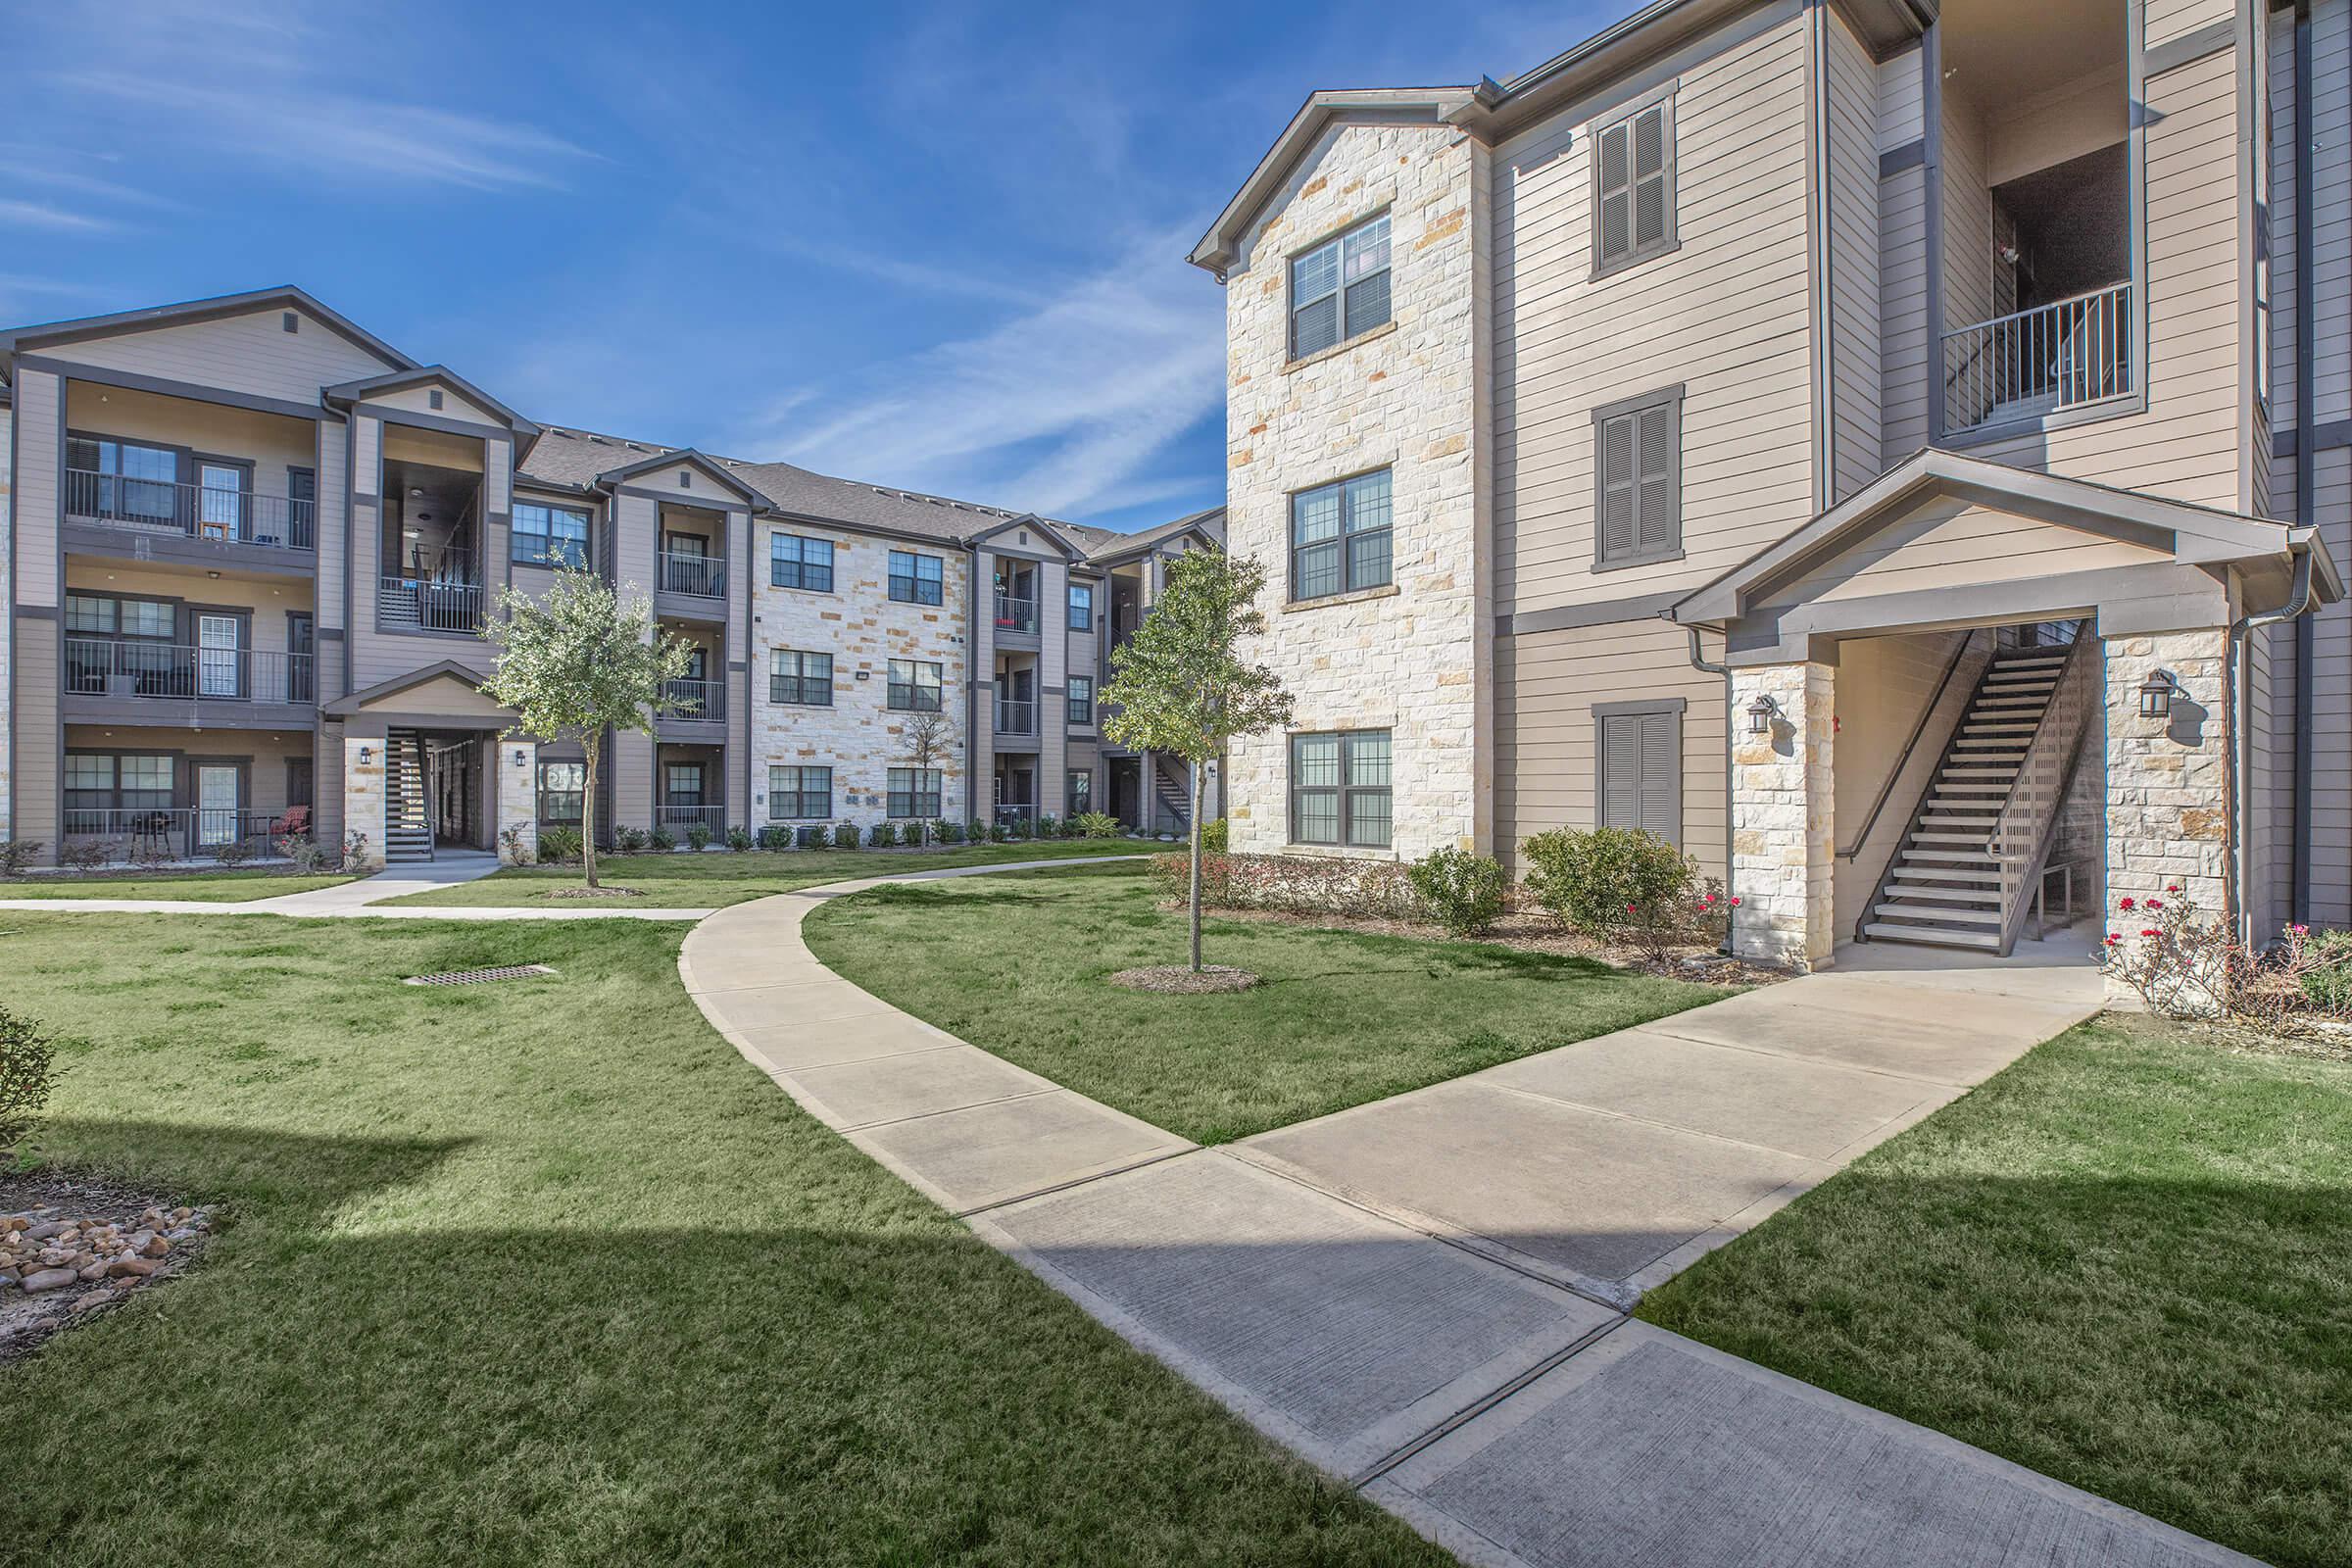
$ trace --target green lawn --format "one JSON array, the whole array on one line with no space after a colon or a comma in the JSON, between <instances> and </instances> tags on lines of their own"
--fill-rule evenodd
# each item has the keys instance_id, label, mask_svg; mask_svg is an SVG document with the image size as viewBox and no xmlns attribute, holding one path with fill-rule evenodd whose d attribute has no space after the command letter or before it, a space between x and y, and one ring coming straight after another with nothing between
<instances>
[{"instance_id":1,"label":"green lawn","mask_svg":"<svg viewBox=\"0 0 2352 1568\"><path fill-rule=\"evenodd\" d=\"M0 930L9 1006L79 1037L40 1147L46 1156L221 1207L228 1225L191 1273L1 1369L8 1556L58 1562L700 1564L1435 1564L1448 1560L1384 1513L1298 1465L802 1113L706 1025L678 987L676 929L631 923L315 922L263 929L239 917L17 913ZM400 985L410 973L525 962L553 963L561 977L443 991Z\"/></svg>"},{"instance_id":2,"label":"green lawn","mask_svg":"<svg viewBox=\"0 0 2352 1568\"><path fill-rule=\"evenodd\" d=\"M266 868L110 878L33 877L0 882L0 899L144 899L226 903L240 903L294 894L337 885L353 879L340 874L297 875Z\"/></svg>"},{"instance_id":3,"label":"green lawn","mask_svg":"<svg viewBox=\"0 0 2352 1568\"><path fill-rule=\"evenodd\" d=\"M643 890L648 906L715 907L828 882L947 867L1037 859L1145 854L1160 847L1121 839L1052 841L915 851L763 851L599 857L600 881ZM394 905L511 906L546 904L551 889L580 884L582 873L577 865L502 870L479 880L437 891L386 901Z\"/></svg>"},{"instance_id":4,"label":"green lawn","mask_svg":"<svg viewBox=\"0 0 2352 1568\"><path fill-rule=\"evenodd\" d=\"M2060 1036L1932 1119L1884 1146L1644 1299L1641 1317L1968 1442L2240 1550L2284 1565L2352 1563L2352 1064L2246 1054L2163 1024L2112 1015Z\"/></svg>"},{"instance_id":5,"label":"green lawn","mask_svg":"<svg viewBox=\"0 0 2352 1568\"><path fill-rule=\"evenodd\" d=\"M1524 953L1497 945L1437 942L1262 922L1210 920L1206 958L1254 970L1264 982L1246 994L1177 996L1139 993L1107 985L1104 975L1132 966L1184 961L1185 915L1161 910L1141 865L1105 865L875 889L813 911L803 932L816 956L856 983L941 1028L1089 1096L1202 1144L1226 1141L1357 1104L1720 999L1725 990L1620 971L1587 959Z\"/></svg>"}]
</instances>

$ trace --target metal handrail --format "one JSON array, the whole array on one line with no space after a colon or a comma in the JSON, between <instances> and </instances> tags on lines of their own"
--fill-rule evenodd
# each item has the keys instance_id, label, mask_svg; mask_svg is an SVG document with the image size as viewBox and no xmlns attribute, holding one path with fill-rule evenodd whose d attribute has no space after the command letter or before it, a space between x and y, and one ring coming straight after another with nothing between
<instances>
[{"instance_id":1,"label":"metal handrail","mask_svg":"<svg viewBox=\"0 0 2352 1568\"><path fill-rule=\"evenodd\" d=\"M655 808L655 826L678 829L689 828L699 823L710 828L714 834L723 833L725 826L725 807L721 805L705 805L693 806L662 804Z\"/></svg>"},{"instance_id":2,"label":"metal handrail","mask_svg":"<svg viewBox=\"0 0 2352 1568\"><path fill-rule=\"evenodd\" d=\"M697 597L721 598L725 597L725 565L723 558L663 550L659 553L660 581L662 591Z\"/></svg>"},{"instance_id":3,"label":"metal handrail","mask_svg":"<svg viewBox=\"0 0 2352 1568\"><path fill-rule=\"evenodd\" d=\"M1036 705L1034 701L1000 699L997 705L997 732L1010 735L1027 735L1035 733Z\"/></svg>"},{"instance_id":4,"label":"metal handrail","mask_svg":"<svg viewBox=\"0 0 2352 1568\"><path fill-rule=\"evenodd\" d=\"M149 479L82 469L65 469L65 515L73 520L274 548L313 549L316 529L316 501L169 480Z\"/></svg>"},{"instance_id":5,"label":"metal handrail","mask_svg":"<svg viewBox=\"0 0 2352 1568\"><path fill-rule=\"evenodd\" d=\"M999 629L1026 632L1037 631L1037 602L1035 598L999 592L996 596L996 624Z\"/></svg>"},{"instance_id":6,"label":"metal handrail","mask_svg":"<svg viewBox=\"0 0 2352 1568\"><path fill-rule=\"evenodd\" d=\"M725 688L722 682L704 679L676 678L662 682L657 715L662 717L720 722L725 716Z\"/></svg>"},{"instance_id":7,"label":"metal handrail","mask_svg":"<svg viewBox=\"0 0 2352 1568\"><path fill-rule=\"evenodd\" d=\"M1876 823L1900 781L1920 741L1933 720L1955 674L1971 654L1975 641L1975 633L1964 633L1944 668L1934 693L1920 713L1896 760L1883 783L1850 847L1838 851L1838 858L1852 861L1868 843Z\"/></svg>"},{"instance_id":8,"label":"metal handrail","mask_svg":"<svg viewBox=\"0 0 2352 1568\"><path fill-rule=\"evenodd\" d=\"M1942 332L1939 339L1949 430L1961 430L1999 421L2003 410L2043 404L2054 412L2123 396L2132 390L2131 311L2133 284L2128 280ZM1961 411L1957 417L1948 416L1956 403Z\"/></svg>"},{"instance_id":9,"label":"metal handrail","mask_svg":"<svg viewBox=\"0 0 2352 1568\"><path fill-rule=\"evenodd\" d=\"M388 575L379 580L378 619L386 628L473 633L481 624L485 606L483 587L477 582L449 578L431 580Z\"/></svg>"},{"instance_id":10,"label":"metal handrail","mask_svg":"<svg viewBox=\"0 0 2352 1568\"><path fill-rule=\"evenodd\" d=\"M273 838L290 830L287 814L229 808L95 808L67 805L61 818L61 837L70 842L98 841L106 847L108 859L129 861L142 854L192 859L211 853L226 844L241 843L251 853L268 853Z\"/></svg>"},{"instance_id":11,"label":"metal handrail","mask_svg":"<svg viewBox=\"0 0 2352 1568\"><path fill-rule=\"evenodd\" d=\"M316 698L314 655L92 638L67 638L64 645L63 691L68 695L172 700L315 704Z\"/></svg>"},{"instance_id":12,"label":"metal handrail","mask_svg":"<svg viewBox=\"0 0 2352 1568\"><path fill-rule=\"evenodd\" d=\"M1996 858L2001 898L2003 955L2012 949L2052 843L2090 714L2099 710L2097 638L2079 633L2069 649L2057 682L1987 836L1986 849Z\"/></svg>"}]
</instances>

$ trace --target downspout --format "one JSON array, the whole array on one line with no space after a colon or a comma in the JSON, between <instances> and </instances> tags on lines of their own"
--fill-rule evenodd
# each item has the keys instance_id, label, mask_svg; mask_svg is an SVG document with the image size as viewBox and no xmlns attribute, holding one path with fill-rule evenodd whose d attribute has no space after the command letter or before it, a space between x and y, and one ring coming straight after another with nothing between
<instances>
[{"instance_id":1,"label":"downspout","mask_svg":"<svg viewBox=\"0 0 2352 1568\"><path fill-rule=\"evenodd\" d=\"M1707 661L1702 657L1699 631L1696 626L1686 626L1689 660L1693 668L1703 673L1720 675L1724 680L1726 724L1724 739L1724 768L1726 791L1726 854L1724 882L1727 905L1725 938L1717 951L1723 956L1734 956L1730 907L1735 892L1734 874L1736 859L1733 849L1734 778L1732 727L1737 721L1733 701L1732 673L1728 663Z\"/></svg>"},{"instance_id":2,"label":"downspout","mask_svg":"<svg viewBox=\"0 0 2352 1568\"><path fill-rule=\"evenodd\" d=\"M2295 562L2288 601L2278 609L2240 616L2230 625L2226 639L2225 681L2222 696L2225 709L2225 780L2227 820L2232 841L2231 853L2225 859L2225 915L2243 944L2253 945L2252 911L2242 906L2240 893L2252 880L2250 837L2244 820L2238 759L2246 738L2238 721L2239 694L2244 674L2242 649L2250 632L2305 616L2312 604L2313 545L2309 539L2288 543Z\"/></svg>"}]
</instances>

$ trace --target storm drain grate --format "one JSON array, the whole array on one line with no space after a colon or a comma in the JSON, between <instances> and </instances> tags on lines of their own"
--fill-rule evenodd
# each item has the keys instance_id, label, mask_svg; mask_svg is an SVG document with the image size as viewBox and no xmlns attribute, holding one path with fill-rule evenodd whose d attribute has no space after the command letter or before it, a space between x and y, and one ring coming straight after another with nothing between
<instances>
[{"instance_id":1,"label":"storm drain grate","mask_svg":"<svg viewBox=\"0 0 2352 1568\"><path fill-rule=\"evenodd\" d=\"M404 978L404 984L418 986L465 986L555 974L556 970L544 964L527 964L437 973Z\"/></svg>"}]
</instances>

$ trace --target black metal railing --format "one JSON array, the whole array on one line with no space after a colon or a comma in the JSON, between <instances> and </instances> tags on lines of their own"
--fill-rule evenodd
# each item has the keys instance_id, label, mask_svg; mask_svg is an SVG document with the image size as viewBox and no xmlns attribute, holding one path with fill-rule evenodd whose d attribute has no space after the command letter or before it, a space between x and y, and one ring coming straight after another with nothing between
<instances>
[{"instance_id":1,"label":"black metal railing","mask_svg":"<svg viewBox=\"0 0 2352 1568\"><path fill-rule=\"evenodd\" d=\"M1037 631L1037 601L1031 597L999 592L996 596L995 625L998 629L1028 633Z\"/></svg>"},{"instance_id":2,"label":"black metal railing","mask_svg":"<svg viewBox=\"0 0 2352 1568\"><path fill-rule=\"evenodd\" d=\"M659 557L659 581L662 591L698 597L723 598L725 594L724 561L716 557L662 550Z\"/></svg>"},{"instance_id":3,"label":"black metal railing","mask_svg":"<svg viewBox=\"0 0 2352 1568\"><path fill-rule=\"evenodd\" d=\"M662 717L716 722L725 719L725 688L722 682L702 679L679 678L663 681L657 714Z\"/></svg>"},{"instance_id":4,"label":"black metal railing","mask_svg":"<svg viewBox=\"0 0 2352 1568\"><path fill-rule=\"evenodd\" d=\"M244 490L125 476L81 469L65 471L65 512L69 519L151 531L171 532L223 542L307 550L315 548L316 500L267 495Z\"/></svg>"},{"instance_id":5,"label":"black metal railing","mask_svg":"<svg viewBox=\"0 0 2352 1568\"><path fill-rule=\"evenodd\" d=\"M997 704L997 733L1011 735L1030 735L1036 732L1036 703L1029 700L1000 699Z\"/></svg>"},{"instance_id":6,"label":"black metal railing","mask_svg":"<svg viewBox=\"0 0 2352 1568\"><path fill-rule=\"evenodd\" d=\"M725 808L720 805L664 804L656 807L655 826L667 828L682 838L687 831L697 825L708 827L714 836L723 834L725 827Z\"/></svg>"},{"instance_id":7,"label":"black metal railing","mask_svg":"<svg viewBox=\"0 0 2352 1568\"><path fill-rule=\"evenodd\" d=\"M314 655L89 638L68 638L65 643L64 691L70 695L180 700L310 704L316 701Z\"/></svg>"},{"instance_id":8,"label":"black metal railing","mask_svg":"<svg viewBox=\"0 0 2352 1568\"><path fill-rule=\"evenodd\" d=\"M239 846L251 857L273 853L275 839L294 829L290 815L224 808L94 808L67 805L61 822L63 840L70 845L100 845L106 861L132 862L144 859L192 859L211 857L229 845Z\"/></svg>"},{"instance_id":9,"label":"black metal railing","mask_svg":"<svg viewBox=\"0 0 2352 1568\"><path fill-rule=\"evenodd\" d=\"M389 576L379 579L378 621L384 628L472 633L483 623L485 593L479 582L446 577L424 578Z\"/></svg>"}]
</instances>

